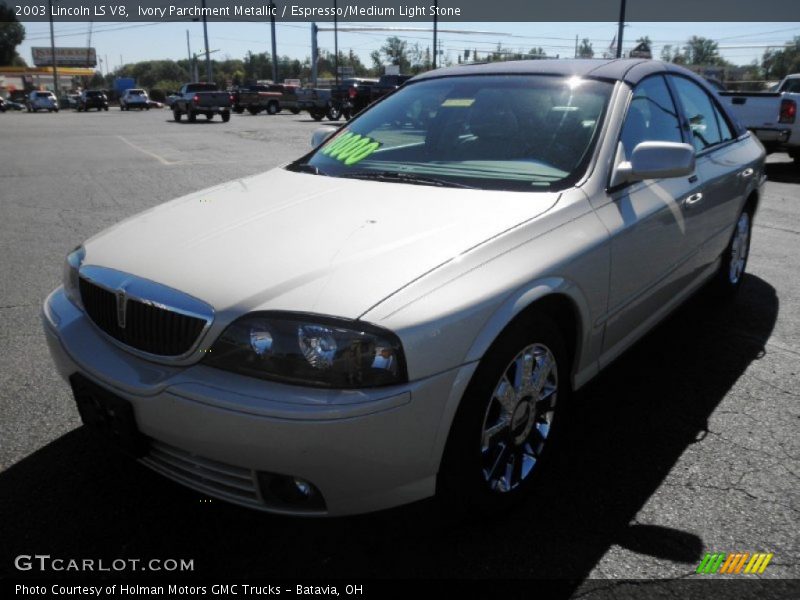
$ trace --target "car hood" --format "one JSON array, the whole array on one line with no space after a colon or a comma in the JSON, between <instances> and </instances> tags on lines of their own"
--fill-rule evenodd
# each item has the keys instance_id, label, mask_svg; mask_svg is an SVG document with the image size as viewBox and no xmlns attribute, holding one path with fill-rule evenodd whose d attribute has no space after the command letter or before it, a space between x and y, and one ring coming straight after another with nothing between
<instances>
[{"instance_id":1,"label":"car hood","mask_svg":"<svg viewBox=\"0 0 800 600\"><path fill-rule=\"evenodd\" d=\"M102 266L129 273L175 288L211 304L224 321L252 310L290 310L356 318L404 286L476 246L550 209L558 199L557 193L499 192L334 178L275 169L250 178L237 180L168 202L118 224L87 241L84 264Z\"/></svg>"}]
</instances>

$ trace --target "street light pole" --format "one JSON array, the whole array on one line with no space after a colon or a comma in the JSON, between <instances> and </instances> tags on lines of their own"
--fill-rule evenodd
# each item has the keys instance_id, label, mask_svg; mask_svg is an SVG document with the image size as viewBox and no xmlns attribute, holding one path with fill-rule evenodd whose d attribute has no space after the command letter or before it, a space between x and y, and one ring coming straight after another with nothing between
<instances>
[{"instance_id":1,"label":"street light pole","mask_svg":"<svg viewBox=\"0 0 800 600\"><path fill-rule=\"evenodd\" d=\"M335 54L335 83L338 87L339 81L339 67L338 44L338 28L337 5L337 0L334 0L334 32Z\"/></svg>"},{"instance_id":2,"label":"street light pole","mask_svg":"<svg viewBox=\"0 0 800 600\"><path fill-rule=\"evenodd\" d=\"M59 86L57 66L54 37L54 28L52 4L53 5L52 0L48 0L49 10L50 42L51 40L51 56L53 73L54 87L54 91L58 102L59 94Z\"/></svg>"},{"instance_id":3,"label":"street light pole","mask_svg":"<svg viewBox=\"0 0 800 600\"><path fill-rule=\"evenodd\" d=\"M624 26L625 20L626 4L626 0L621 0L617 39L616 58L622 58L622 47Z\"/></svg>"},{"instance_id":4,"label":"street light pole","mask_svg":"<svg viewBox=\"0 0 800 600\"><path fill-rule=\"evenodd\" d=\"M435 0L434 3L435 10L433 20L433 55L432 68L437 69L438 45L437 37L438 31L438 0Z\"/></svg>"},{"instance_id":5,"label":"street light pole","mask_svg":"<svg viewBox=\"0 0 800 600\"><path fill-rule=\"evenodd\" d=\"M271 36L272 68L272 77L273 83L278 83L278 73L276 37L275 16L276 7L273 1L270 0L270 4Z\"/></svg>"},{"instance_id":6,"label":"street light pole","mask_svg":"<svg viewBox=\"0 0 800 600\"><path fill-rule=\"evenodd\" d=\"M202 15L204 34L205 51L206 71L206 81L210 83L212 82L212 75L210 58L208 38L207 24L206 9L206 0L202 0L203 16Z\"/></svg>"}]
</instances>

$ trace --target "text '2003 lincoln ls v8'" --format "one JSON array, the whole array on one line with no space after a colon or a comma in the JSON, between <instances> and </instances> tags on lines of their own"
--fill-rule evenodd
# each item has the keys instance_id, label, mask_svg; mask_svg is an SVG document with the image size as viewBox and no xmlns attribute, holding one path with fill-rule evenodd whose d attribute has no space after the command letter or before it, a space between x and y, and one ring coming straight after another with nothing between
<instances>
[{"instance_id":1,"label":"text '2003 lincoln ls v8'","mask_svg":"<svg viewBox=\"0 0 800 600\"><path fill-rule=\"evenodd\" d=\"M765 149L733 120L703 81L676 65L631 59L509 62L448 68L421 74L326 138L310 153L289 165L167 202L96 235L67 255L62 285L44 301L43 325L58 371L71 384L82 419L159 473L204 493L243 505L286 514L341 515L382 509L435 495L479 511L506 507L530 491L559 431L559 418L568 397L705 283L728 297L742 284L753 220L763 186Z\"/></svg>"}]
</instances>

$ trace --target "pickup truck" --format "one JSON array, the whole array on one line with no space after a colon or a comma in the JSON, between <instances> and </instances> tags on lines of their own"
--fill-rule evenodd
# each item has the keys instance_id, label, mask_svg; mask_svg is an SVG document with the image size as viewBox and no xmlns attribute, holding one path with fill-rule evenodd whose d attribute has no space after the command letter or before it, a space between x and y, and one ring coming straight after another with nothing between
<instances>
[{"instance_id":1,"label":"pickup truck","mask_svg":"<svg viewBox=\"0 0 800 600\"><path fill-rule=\"evenodd\" d=\"M333 105L331 98L331 90L320 88L299 88L297 91L298 103L300 110L306 110L314 120L319 121L326 117L331 121L338 121L341 117L341 111Z\"/></svg>"},{"instance_id":2,"label":"pickup truck","mask_svg":"<svg viewBox=\"0 0 800 600\"><path fill-rule=\"evenodd\" d=\"M371 86L370 93L370 102L374 102L397 89L412 77L412 75L382 75L375 85Z\"/></svg>"},{"instance_id":3,"label":"pickup truck","mask_svg":"<svg viewBox=\"0 0 800 600\"><path fill-rule=\"evenodd\" d=\"M378 79L356 78L344 79L340 85L331 89L331 100L334 107L348 120L354 115L362 110L371 103L371 89L373 85L377 84Z\"/></svg>"},{"instance_id":4,"label":"pickup truck","mask_svg":"<svg viewBox=\"0 0 800 600\"><path fill-rule=\"evenodd\" d=\"M237 88L233 94L233 110L239 115L246 110L254 115L264 111L271 115L276 114L285 108L294 114L298 114L301 109L297 92L299 88L295 86L280 84L260 84Z\"/></svg>"},{"instance_id":5,"label":"pickup truck","mask_svg":"<svg viewBox=\"0 0 800 600\"><path fill-rule=\"evenodd\" d=\"M175 122L179 122L185 113L189 122L195 122L198 114L204 114L207 120L211 120L215 114L220 114L223 122L228 122L230 119L233 96L226 91L220 91L216 84L210 83L188 83L183 86L173 100L171 105Z\"/></svg>"},{"instance_id":6,"label":"pickup truck","mask_svg":"<svg viewBox=\"0 0 800 600\"><path fill-rule=\"evenodd\" d=\"M800 104L800 74L792 74L783 79L774 92L718 92L719 97L722 101L743 126L752 131L764 145L768 153L786 151L800 166L800 122L798 118L798 104Z\"/></svg>"}]
</instances>

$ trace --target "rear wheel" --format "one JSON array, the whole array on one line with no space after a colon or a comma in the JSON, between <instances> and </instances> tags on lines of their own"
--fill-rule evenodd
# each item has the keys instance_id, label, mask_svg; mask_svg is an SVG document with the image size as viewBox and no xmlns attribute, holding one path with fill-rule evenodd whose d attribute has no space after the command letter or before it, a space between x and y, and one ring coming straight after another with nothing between
<instances>
[{"instance_id":1,"label":"rear wheel","mask_svg":"<svg viewBox=\"0 0 800 600\"><path fill-rule=\"evenodd\" d=\"M195 122L197 116L195 112L190 109L187 113L187 118L189 122Z\"/></svg>"},{"instance_id":2,"label":"rear wheel","mask_svg":"<svg viewBox=\"0 0 800 600\"><path fill-rule=\"evenodd\" d=\"M716 295L725 298L733 297L739 289L743 280L749 254L753 212L752 205L747 205L739 217L728 245L722 255L720 267L715 277L712 281L711 288Z\"/></svg>"},{"instance_id":3,"label":"rear wheel","mask_svg":"<svg viewBox=\"0 0 800 600\"><path fill-rule=\"evenodd\" d=\"M205 113L205 116L208 121L212 120L213 116L213 113Z\"/></svg>"},{"instance_id":4,"label":"rear wheel","mask_svg":"<svg viewBox=\"0 0 800 600\"><path fill-rule=\"evenodd\" d=\"M553 440L560 422L556 416L556 408L561 412L570 392L568 360L564 339L552 320L544 314L531 314L522 316L497 339L479 365L465 393L451 428L440 470L438 489L441 499L454 508L483 511L504 510L531 492L544 460L552 450Z\"/></svg>"},{"instance_id":5,"label":"rear wheel","mask_svg":"<svg viewBox=\"0 0 800 600\"><path fill-rule=\"evenodd\" d=\"M247 109L250 114L254 116L258 114L259 112L260 111L256 108L254 107L250 107Z\"/></svg>"},{"instance_id":6,"label":"rear wheel","mask_svg":"<svg viewBox=\"0 0 800 600\"><path fill-rule=\"evenodd\" d=\"M231 113L229 111L225 111L221 113L221 117L223 122L229 122L231 117Z\"/></svg>"},{"instance_id":7,"label":"rear wheel","mask_svg":"<svg viewBox=\"0 0 800 600\"><path fill-rule=\"evenodd\" d=\"M310 116L316 121L320 121L324 118L325 114L324 112L314 111L309 111Z\"/></svg>"},{"instance_id":8,"label":"rear wheel","mask_svg":"<svg viewBox=\"0 0 800 600\"><path fill-rule=\"evenodd\" d=\"M173 117L175 122L180 122L181 120L182 113L176 109L173 109Z\"/></svg>"},{"instance_id":9,"label":"rear wheel","mask_svg":"<svg viewBox=\"0 0 800 600\"><path fill-rule=\"evenodd\" d=\"M295 115L299 114L300 110L299 108L292 108L291 107L290 112Z\"/></svg>"}]
</instances>

